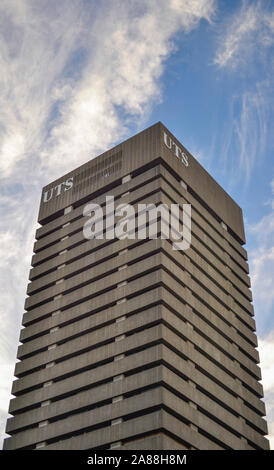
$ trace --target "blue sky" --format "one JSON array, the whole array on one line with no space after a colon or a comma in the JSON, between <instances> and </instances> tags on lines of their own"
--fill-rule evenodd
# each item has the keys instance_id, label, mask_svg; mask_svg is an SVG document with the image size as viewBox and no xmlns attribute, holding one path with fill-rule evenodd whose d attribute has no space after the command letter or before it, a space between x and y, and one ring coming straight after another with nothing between
<instances>
[{"instance_id":1,"label":"blue sky","mask_svg":"<svg viewBox=\"0 0 274 470\"><path fill-rule=\"evenodd\" d=\"M271 441L274 447L274 321L273 314L274 285L273 276L274 244L273 107L274 43L274 6L272 1L194 0L93 0L2 0L0 6L0 195L1 224L0 237L1 300L0 363L0 423L3 436L6 418L35 230L41 187L59 176L152 124L161 120L242 207L244 215L261 362Z\"/></svg>"}]
</instances>

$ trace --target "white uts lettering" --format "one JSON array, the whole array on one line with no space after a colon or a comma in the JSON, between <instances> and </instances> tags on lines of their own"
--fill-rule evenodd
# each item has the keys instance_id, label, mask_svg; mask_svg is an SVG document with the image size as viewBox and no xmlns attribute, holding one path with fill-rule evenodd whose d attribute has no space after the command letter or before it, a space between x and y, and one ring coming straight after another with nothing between
<instances>
[{"instance_id":1,"label":"white uts lettering","mask_svg":"<svg viewBox=\"0 0 274 470\"><path fill-rule=\"evenodd\" d=\"M44 192L43 197L43 202L45 203L51 200L53 196L57 197L58 196L61 194L62 190L67 191L72 188L73 184L73 177L69 177L66 181L60 183L56 186Z\"/></svg>"},{"instance_id":2,"label":"white uts lettering","mask_svg":"<svg viewBox=\"0 0 274 470\"><path fill-rule=\"evenodd\" d=\"M168 148L173 151L173 152L178 159L186 166L189 166L188 156L184 153L182 149L172 140L170 136L169 137L165 131L164 133L164 142L167 147Z\"/></svg>"}]
</instances>

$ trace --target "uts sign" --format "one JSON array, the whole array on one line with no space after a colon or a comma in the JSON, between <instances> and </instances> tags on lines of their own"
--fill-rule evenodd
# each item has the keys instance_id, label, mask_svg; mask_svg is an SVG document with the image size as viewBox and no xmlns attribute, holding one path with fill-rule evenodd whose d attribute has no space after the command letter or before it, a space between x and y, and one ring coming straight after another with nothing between
<instances>
[{"instance_id":1,"label":"uts sign","mask_svg":"<svg viewBox=\"0 0 274 470\"><path fill-rule=\"evenodd\" d=\"M168 149L170 149L175 155L186 167L189 166L188 156L184 153L182 149L168 136L166 132L164 132L164 142Z\"/></svg>"},{"instance_id":2,"label":"uts sign","mask_svg":"<svg viewBox=\"0 0 274 470\"><path fill-rule=\"evenodd\" d=\"M43 197L43 202L45 203L49 201L54 197L55 197L59 196L62 192L63 191L67 191L72 188L73 184L73 177L69 177L66 181L60 183L56 186L44 192Z\"/></svg>"},{"instance_id":3,"label":"uts sign","mask_svg":"<svg viewBox=\"0 0 274 470\"><path fill-rule=\"evenodd\" d=\"M42 199L43 203L47 203L54 198L59 196L62 192L67 191L73 187L73 177L71 177L66 180L60 183L54 187L44 192ZM189 166L189 162L188 157L184 152L171 138L165 131L164 134L164 142L167 148L172 151L175 156L187 167Z\"/></svg>"}]
</instances>

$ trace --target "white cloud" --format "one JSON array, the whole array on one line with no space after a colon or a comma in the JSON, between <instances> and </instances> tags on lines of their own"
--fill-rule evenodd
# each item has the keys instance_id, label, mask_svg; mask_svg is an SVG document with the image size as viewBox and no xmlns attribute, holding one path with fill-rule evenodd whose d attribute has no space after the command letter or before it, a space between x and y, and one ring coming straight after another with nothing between
<instances>
[{"instance_id":1,"label":"white cloud","mask_svg":"<svg viewBox=\"0 0 274 470\"><path fill-rule=\"evenodd\" d=\"M4 430L6 425L7 415L7 410L9 406L10 394L14 368L14 364L10 363L4 363L0 364L0 375L1 379L0 388L0 443L6 436Z\"/></svg>"},{"instance_id":2,"label":"white cloud","mask_svg":"<svg viewBox=\"0 0 274 470\"><path fill-rule=\"evenodd\" d=\"M269 85L268 80L264 82L258 83L254 91L247 91L243 93L240 99L240 105L241 105L239 118L233 121L234 127L234 136L238 144L239 151L238 154L238 169L242 170L242 174L245 174L245 180L249 182L251 174L257 159L263 154L266 144L267 122L268 95L269 89Z\"/></svg>"},{"instance_id":3,"label":"white cloud","mask_svg":"<svg viewBox=\"0 0 274 470\"><path fill-rule=\"evenodd\" d=\"M250 269L252 281L252 286L254 294L254 301L256 309L265 320L270 320L272 314L274 302L274 228L274 213L273 209L274 193L274 179L271 183L272 197L272 211L262 217L256 224L247 226L250 237L255 237L256 241L256 248L250 251Z\"/></svg>"},{"instance_id":4,"label":"white cloud","mask_svg":"<svg viewBox=\"0 0 274 470\"><path fill-rule=\"evenodd\" d=\"M267 335L263 338L258 338L258 348L260 357L262 372L264 387L264 392L267 393L270 391L274 391L274 360L273 362L274 354L274 330Z\"/></svg>"},{"instance_id":5,"label":"white cloud","mask_svg":"<svg viewBox=\"0 0 274 470\"><path fill-rule=\"evenodd\" d=\"M222 159L224 173L230 180L234 186L239 183L247 185L250 181L253 173L255 169L260 167L266 149L269 143L269 137L271 133L270 125L271 121L270 117L273 100L273 84L271 79L266 78L264 80L258 81L252 88L246 83L242 93L235 92L231 95L228 113L228 118L224 124L220 154Z\"/></svg>"},{"instance_id":6,"label":"white cloud","mask_svg":"<svg viewBox=\"0 0 274 470\"><path fill-rule=\"evenodd\" d=\"M273 359L274 355L274 330L272 330L266 337L262 338L258 338L258 348L260 356L260 364L262 372L263 383L265 396L266 408L268 423L268 429L269 435L268 437L270 441L271 449L274 449L274 363Z\"/></svg>"},{"instance_id":7,"label":"white cloud","mask_svg":"<svg viewBox=\"0 0 274 470\"><path fill-rule=\"evenodd\" d=\"M77 9L78 2L72 1L69 8L63 8L62 3L50 1L46 2L16 0L12 2L6 1L0 3L0 29L1 33L0 66L1 70L0 79L1 96L0 101L0 134L1 138L0 157L0 165L1 177L9 176L18 167L18 162L29 157L30 152L36 152L40 149L47 132L46 125L52 107L54 103L51 94L53 86L60 76L71 54L76 47L77 41L80 35L81 23L77 20L79 16Z\"/></svg>"},{"instance_id":8,"label":"white cloud","mask_svg":"<svg viewBox=\"0 0 274 470\"><path fill-rule=\"evenodd\" d=\"M263 54L264 48L271 46L274 42L274 13L266 10L266 3L259 1L255 2L244 0L241 6L231 17L224 29L222 24L222 30L219 36L219 45L213 62L220 67L230 67L234 68L245 63L255 54Z\"/></svg>"},{"instance_id":9,"label":"white cloud","mask_svg":"<svg viewBox=\"0 0 274 470\"><path fill-rule=\"evenodd\" d=\"M254 225L247 225L248 237L254 238L253 248L249 253L249 260L251 280L256 318L257 325L259 324L260 335L258 341L260 357L260 364L262 371L262 381L264 389L269 433L269 437L272 449L274 449L274 345L273 315L274 297L274 236L274 210L265 215ZM273 210L274 192L274 179L271 183L272 199L269 204Z\"/></svg>"},{"instance_id":10,"label":"white cloud","mask_svg":"<svg viewBox=\"0 0 274 470\"><path fill-rule=\"evenodd\" d=\"M274 302L274 278L273 274L274 258L274 246L269 248L261 246L255 251L250 253L250 262L252 277L252 284L255 301L261 316L265 318L270 317Z\"/></svg>"},{"instance_id":11,"label":"white cloud","mask_svg":"<svg viewBox=\"0 0 274 470\"><path fill-rule=\"evenodd\" d=\"M190 32L202 18L210 20L214 12L214 0L191 1L159 0L141 1L137 3L128 1L90 2L90 8L81 0L70 0L68 8L63 8L62 2L38 0L16 0L12 2L2 2L0 6L2 38L0 65L1 69L0 84L1 89L0 108L0 133L2 140L0 151L0 169L2 177L11 175L21 161L36 153L36 158L50 170L59 171L71 164L81 163L87 159L87 151L91 154L103 150L125 134L125 115L130 120L144 118L155 100L160 100L159 79L163 71L164 61L173 49L172 39L178 31ZM119 116L122 108L124 120Z\"/></svg>"},{"instance_id":12,"label":"white cloud","mask_svg":"<svg viewBox=\"0 0 274 470\"><path fill-rule=\"evenodd\" d=\"M272 120L270 116L273 108L273 76L274 70L273 51L271 47L274 43L274 11L271 4L260 0L255 2L247 0L242 0L231 13L221 20L215 27L217 32L218 44L213 62L219 71L223 71L227 79L229 71L233 80L237 80L236 91L232 90L229 99L230 106L228 111L229 116L224 125L221 148L222 161L224 162L224 174L229 175L230 186L237 184L242 180L247 185L250 181L251 174L262 159L267 146L269 137L272 132L270 128Z\"/></svg>"},{"instance_id":13,"label":"white cloud","mask_svg":"<svg viewBox=\"0 0 274 470\"><path fill-rule=\"evenodd\" d=\"M123 2L120 9L117 2L97 15L89 40L93 41L96 52L90 51L90 59L84 70L81 78L75 85L72 96L59 106L59 118L41 155L50 167L59 160L61 166L64 158L68 165L77 158L79 162L85 159L88 151L98 153L126 133L126 123L133 119L138 121L146 117L152 104L161 99L161 90L159 86L159 79L162 74L165 60L173 49L172 36L182 28L186 33L193 29L202 18L210 19L214 9L214 1L201 1L172 2L150 0L150 2L139 2L137 9L135 3ZM121 109L123 110L123 120L118 116ZM100 34L103 26L104 35Z\"/></svg>"},{"instance_id":14,"label":"white cloud","mask_svg":"<svg viewBox=\"0 0 274 470\"><path fill-rule=\"evenodd\" d=\"M187 33L199 25L201 18L210 21L215 11L215 0L190 0L182 2L177 0L103 1L66 0L66 4L52 0L2 0L0 4L0 131L1 227L0 257L2 302L1 306L0 367L3 382L9 381L9 389L23 308L41 187L45 184L111 146L128 133L131 125L137 131L146 118L153 104L161 99L161 78L167 58L174 49L173 41L179 30ZM0 395L0 409L6 409L7 399Z\"/></svg>"}]
</instances>

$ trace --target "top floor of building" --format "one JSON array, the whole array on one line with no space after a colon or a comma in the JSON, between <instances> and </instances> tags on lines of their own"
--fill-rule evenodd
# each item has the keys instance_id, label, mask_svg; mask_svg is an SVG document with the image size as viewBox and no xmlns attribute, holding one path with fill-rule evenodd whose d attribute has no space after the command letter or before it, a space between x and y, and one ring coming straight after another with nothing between
<instances>
[{"instance_id":1,"label":"top floor of building","mask_svg":"<svg viewBox=\"0 0 274 470\"><path fill-rule=\"evenodd\" d=\"M245 237L242 210L228 194L210 175L190 153L160 121L154 125L123 142L45 186L42 191L38 222L43 225L64 213L65 208L71 206L76 207L80 205L103 192L109 191L111 194L111 188L125 180L128 175L135 176L147 168L152 167L160 162L169 169L178 180L183 181L191 193L230 233L242 246L245 242Z\"/></svg>"}]
</instances>

